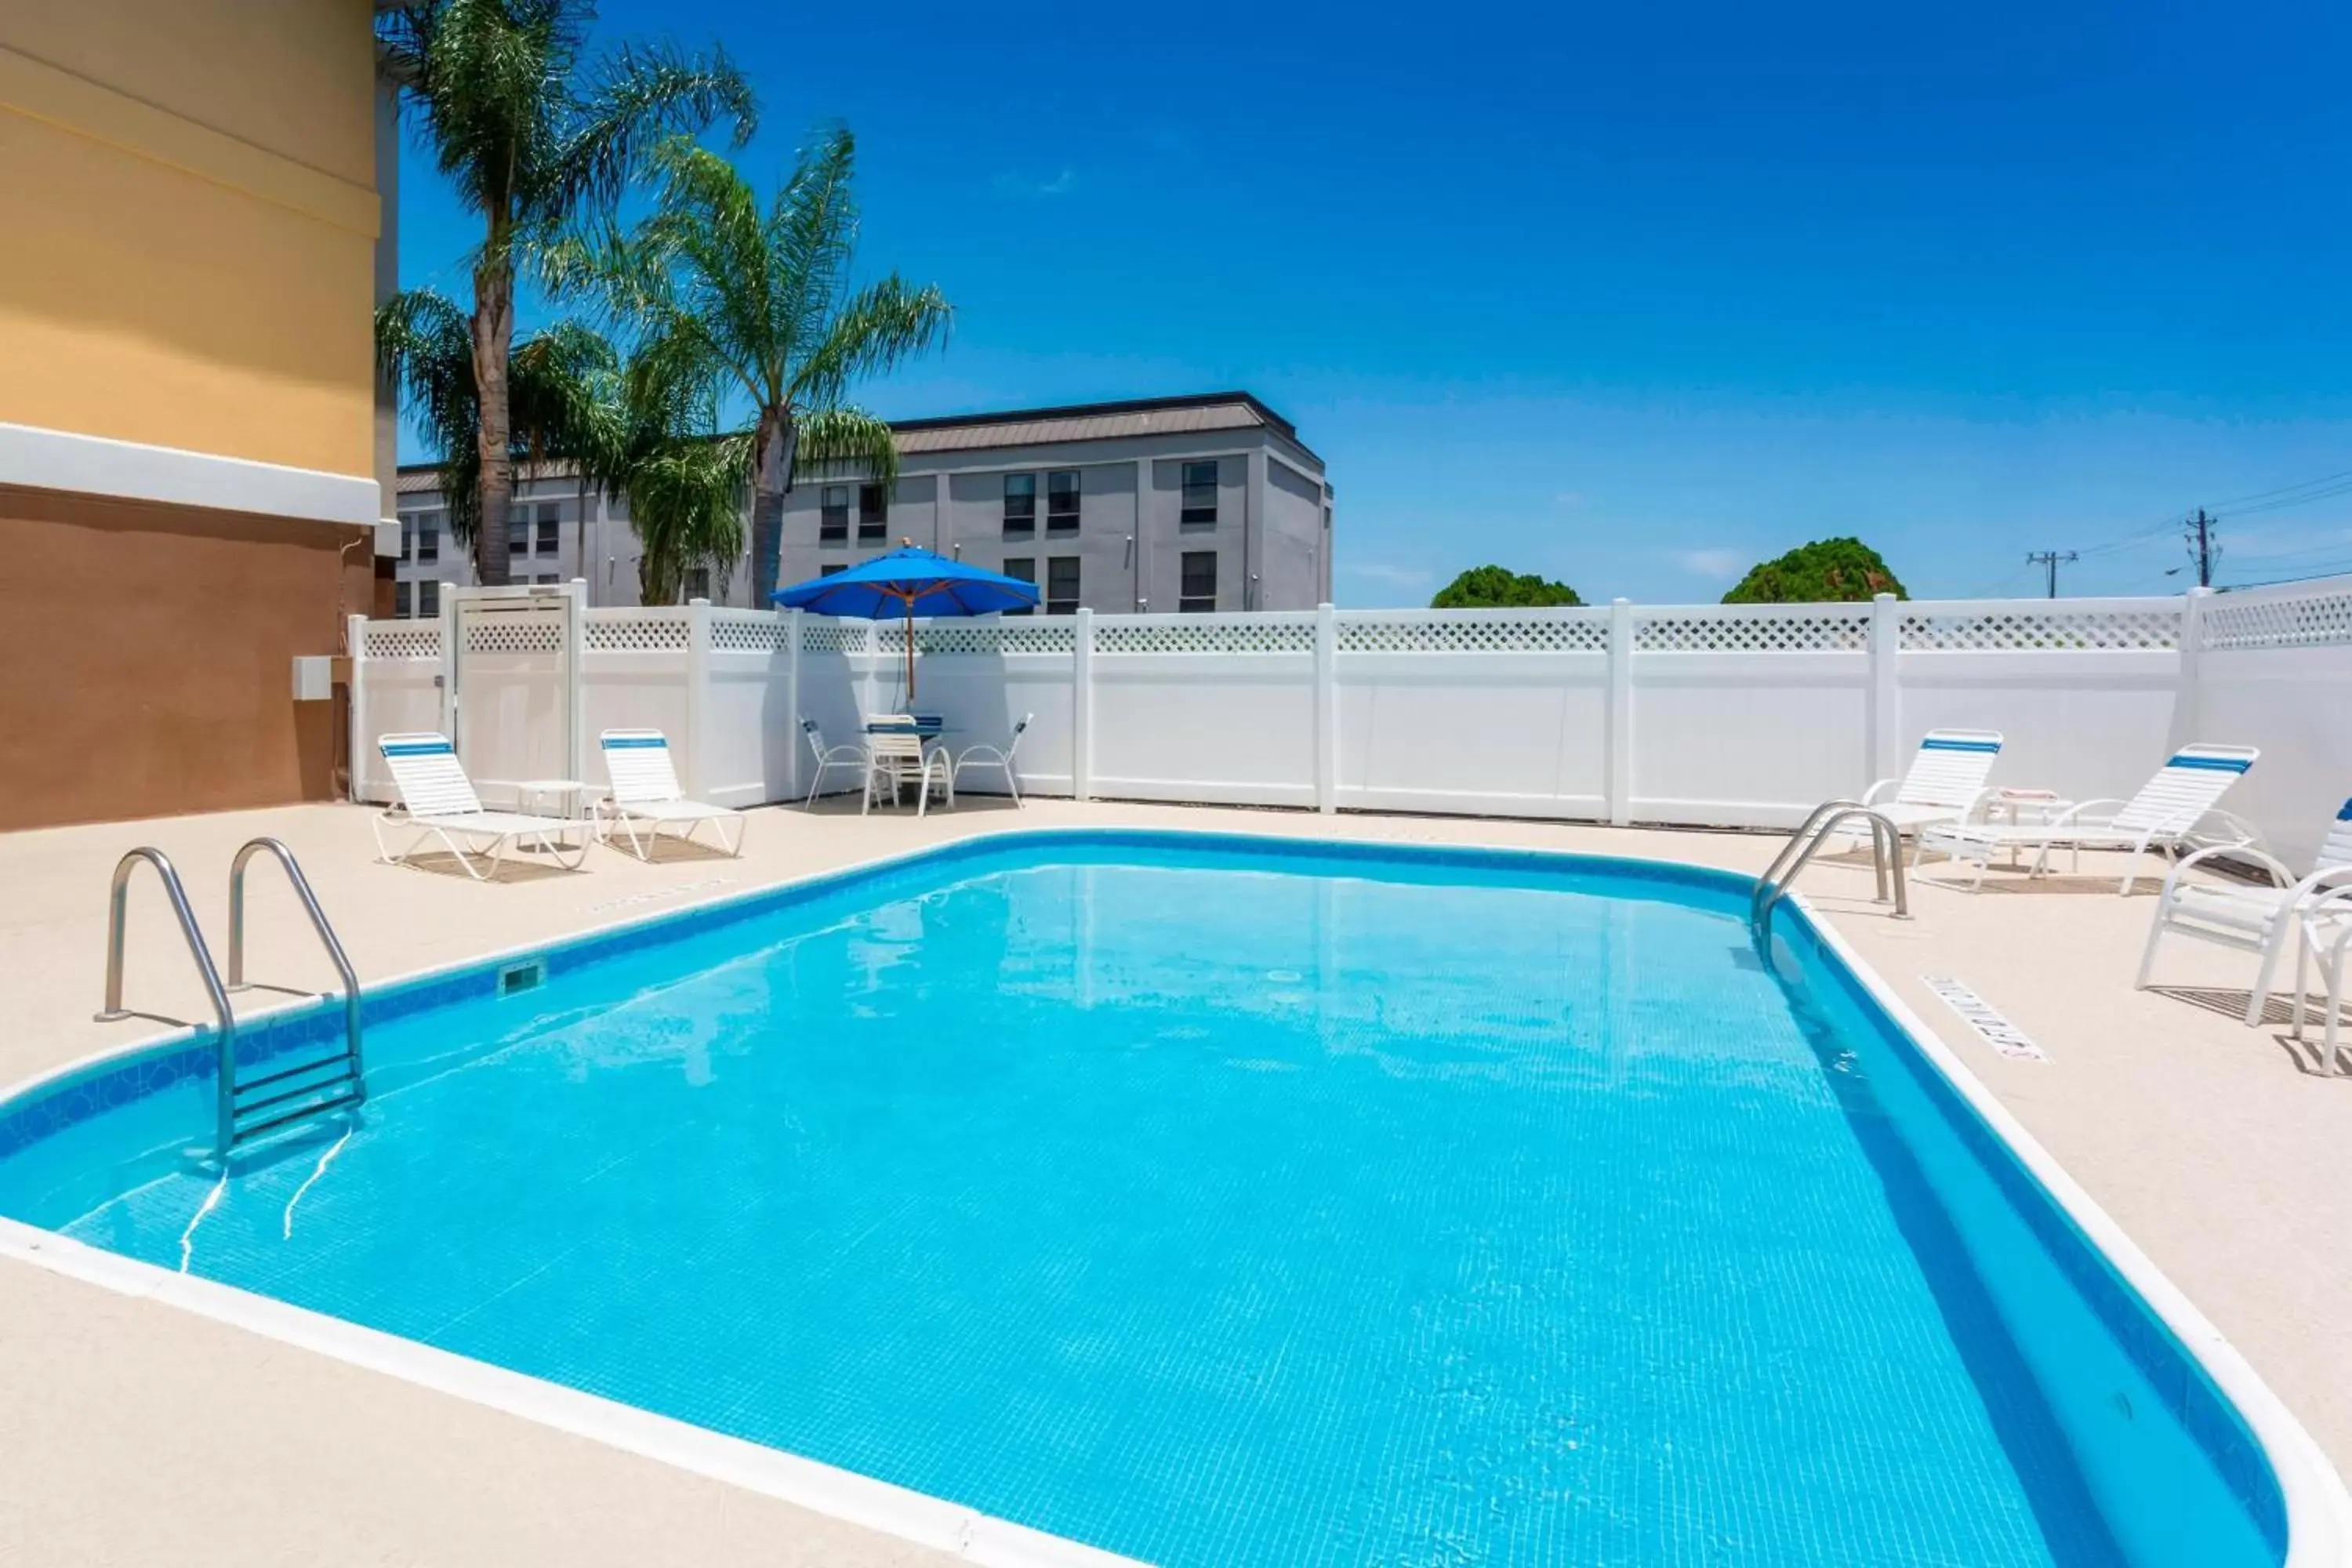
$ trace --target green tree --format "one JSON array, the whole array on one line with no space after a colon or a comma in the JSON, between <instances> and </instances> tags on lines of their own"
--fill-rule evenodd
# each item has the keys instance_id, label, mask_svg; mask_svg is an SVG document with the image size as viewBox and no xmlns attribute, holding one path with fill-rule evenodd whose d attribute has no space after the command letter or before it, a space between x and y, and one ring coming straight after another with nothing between
<instances>
[{"instance_id":1,"label":"green tree","mask_svg":"<svg viewBox=\"0 0 2352 1568\"><path fill-rule=\"evenodd\" d=\"M718 432L719 409L707 384L678 375L671 363L640 353L622 376L618 417L610 427L619 438L597 460L599 483L625 500L643 550L639 565L641 601L648 605L681 603L688 570L707 565L721 590L742 549L749 436Z\"/></svg>"},{"instance_id":2,"label":"green tree","mask_svg":"<svg viewBox=\"0 0 2352 1568\"><path fill-rule=\"evenodd\" d=\"M777 584L783 501L796 477L845 465L886 486L897 477L897 449L887 423L848 400L854 387L941 342L950 324L952 310L937 287L910 285L893 273L858 288L850 281L859 221L852 189L856 143L846 129L824 131L767 205L728 161L681 137L664 143L653 156L660 184L655 210L630 234L594 251L576 247L555 274L562 282L601 291L614 316L641 333L641 354L678 384L707 384L727 400L743 399L753 415L744 452L752 502L753 602L764 605Z\"/></svg>"},{"instance_id":3,"label":"green tree","mask_svg":"<svg viewBox=\"0 0 2352 1568\"><path fill-rule=\"evenodd\" d=\"M1463 571L1433 598L1432 608L1490 608L1580 605L1583 602L1571 586L1530 574L1515 574L1501 566L1489 564Z\"/></svg>"},{"instance_id":4,"label":"green tree","mask_svg":"<svg viewBox=\"0 0 2352 1568\"><path fill-rule=\"evenodd\" d=\"M1726 604L1840 602L1866 600L1880 593L1890 593L1898 598L1908 598L1906 591L1877 552L1853 537L1843 537L1809 542L1774 560L1758 563L1721 601Z\"/></svg>"},{"instance_id":5,"label":"green tree","mask_svg":"<svg viewBox=\"0 0 2352 1568\"><path fill-rule=\"evenodd\" d=\"M479 405L473 338L467 314L447 299L427 289L398 293L379 309L375 322L376 359L399 389L408 417L433 459L444 466L443 484L452 533L473 544L477 560L495 555L503 581L508 552L505 526L483 527ZM514 343L509 359L506 462L556 459L583 460L593 471L613 444L610 384L614 364L613 351L598 334L579 323L563 322Z\"/></svg>"},{"instance_id":6,"label":"green tree","mask_svg":"<svg viewBox=\"0 0 2352 1568\"><path fill-rule=\"evenodd\" d=\"M590 58L585 37L595 15L593 0L412 0L381 13L376 29L384 69L400 86L404 110L461 202L484 222L482 245L471 257L473 305L467 323L472 365L476 499L471 504L477 571L484 584L507 582L506 523L513 488L512 363L517 268L545 254L580 223L609 213L656 142L731 119L738 146L750 137L756 114L751 88L721 52L689 58L666 45L629 46ZM423 421L445 434L437 414Z\"/></svg>"}]
</instances>

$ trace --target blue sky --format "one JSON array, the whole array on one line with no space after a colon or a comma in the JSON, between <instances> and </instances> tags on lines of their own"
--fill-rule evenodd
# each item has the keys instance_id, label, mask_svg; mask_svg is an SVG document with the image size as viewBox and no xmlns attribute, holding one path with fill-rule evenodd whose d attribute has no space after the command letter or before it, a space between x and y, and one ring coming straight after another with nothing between
<instances>
[{"instance_id":1,"label":"blue sky","mask_svg":"<svg viewBox=\"0 0 2352 1568\"><path fill-rule=\"evenodd\" d=\"M2060 579L2065 594L2176 591L2177 516L2200 503L2222 510L2225 584L2352 568L2352 483L2241 501L2352 468L2352 101L2342 83L2352 12L2335 5L1675 5L1370 8L1309 4L1150 7L922 5L824 11L740 0L604 0L602 34L723 41L759 86L764 120L745 166L772 181L814 122L842 120L860 137L865 266L940 284L959 310L949 348L864 395L892 416L1245 386L1296 421L1338 489L1338 595L1343 605L1419 604L1457 569L1490 561L1568 580L1589 599L1713 600L1752 562L1814 537L1855 532L1879 547L1916 595L2038 592L2028 549L2084 551ZM463 295L471 226L412 152L403 186L404 279Z\"/></svg>"}]
</instances>

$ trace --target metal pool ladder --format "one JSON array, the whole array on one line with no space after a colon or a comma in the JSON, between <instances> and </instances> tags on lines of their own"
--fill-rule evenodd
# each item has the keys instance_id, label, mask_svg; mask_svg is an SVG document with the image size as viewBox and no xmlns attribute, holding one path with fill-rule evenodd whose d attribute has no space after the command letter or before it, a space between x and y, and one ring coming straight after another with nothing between
<instances>
[{"instance_id":1,"label":"metal pool ladder","mask_svg":"<svg viewBox=\"0 0 2352 1568\"><path fill-rule=\"evenodd\" d=\"M111 879L105 1006L96 1018L105 1023L136 1016L177 1022L122 1007L122 977L128 881L142 860L155 868L215 1015L217 1063L215 1154L225 1160L238 1144L299 1121L360 1105L365 1100L359 984L354 971L290 849L275 837L261 837L243 844L233 859L230 879L228 979L225 985L190 908L181 879L167 856L153 847L134 847L120 859ZM236 1052L236 1021L226 996L233 992L261 988L310 995L293 988L251 984L244 980L244 879L253 856L266 850L278 860L336 969L344 992L345 1047L336 1054L240 1080Z\"/></svg>"},{"instance_id":2,"label":"metal pool ladder","mask_svg":"<svg viewBox=\"0 0 2352 1568\"><path fill-rule=\"evenodd\" d=\"M1861 817L1870 822L1877 902L1888 902L1891 890L1895 919L1908 920L1906 876L1900 833L1885 814L1851 799L1832 800L1816 808L1779 852L1766 871L1758 880L1751 898L1751 921L1759 938L1769 941L1771 913L1837 826L1850 818Z\"/></svg>"}]
</instances>

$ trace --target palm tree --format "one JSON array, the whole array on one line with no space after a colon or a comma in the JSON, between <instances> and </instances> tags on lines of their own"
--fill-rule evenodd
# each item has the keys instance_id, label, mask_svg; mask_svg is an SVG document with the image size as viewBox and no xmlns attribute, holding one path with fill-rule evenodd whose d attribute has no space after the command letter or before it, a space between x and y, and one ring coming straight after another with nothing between
<instances>
[{"instance_id":1,"label":"palm tree","mask_svg":"<svg viewBox=\"0 0 2352 1568\"><path fill-rule=\"evenodd\" d=\"M654 144L678 133L697 133L721 118L732 119L737 146L749 138L756 116L751 89L720 50L690 58L666 46L623 47L591 61L585 52L593 0L411 0L381 15L377 32L385 64L443 174L484 223L484 243L472 258L473 308L467 324L477 411L476 564L482 584L507 581L506 523L512 489L511 371L516 267L544 252L579 222L609 213Z\"/></svg>"},{"instance_id":2,"label":"palm tree","mask_svg":"<svg viewBox=\"0 0 2352 1568\"><path fill-rule=\"evenodd\" d=\"M659 185L656 209L631 235L593 254L575 246L551 274L558 283L600 288L618 316L640 325L643 358L666 363L679 379L705 381L754 411L745 458L754 498L751 548L754 603L764 604L777 584L783 499L798 475L845 464L886 486L896 479L897 452L887 423L847 400L852 387L941 341L952 310L936 286L911 287L894 273L859 289L849 281L859 221L851 188L856 144L846 129L824 132L764 210L753 188L726 160L680 137L663 142L650 157Z\"/></svg>"},{"instance_id":3,"label":"palm tree","mask_svg":"<svg viewBox=\"0 0 2352 1568\"><path fill-rule=\"evenodd\" d=\"M689 568L708 566L721 587L743 547L742 521L749 437L717 434L719 408L707 381L678 375L670 362L640 354L626 369L614 428L619 439L596 463L601 488L624 499L643 549L639 567L641 603L669 605L681 602Z\"/></svg>"},{"instance_id":4,"label":"palm tree","mask_svg":"<svg viewBox=\"0 0 2352 1568\"><path fill-rule=\"evenodd\" d=\"M480 482L483 454L474 342L467 318L452 301L427 289L396 294L378 310L375 326L377 360L402 392L407 412L432 458L444 468L442 485L453 534L473 544L477 563L494 558L502 582L508 557L507 529L487 525ZM601 336L579 323L561 322L512 346L509 369L507 440L499 456L510 473L514 461L572 459L595 480L612 465L604 455L614 447L612 383L617 374L615 353Z\"/></svg>"}]
</instances>

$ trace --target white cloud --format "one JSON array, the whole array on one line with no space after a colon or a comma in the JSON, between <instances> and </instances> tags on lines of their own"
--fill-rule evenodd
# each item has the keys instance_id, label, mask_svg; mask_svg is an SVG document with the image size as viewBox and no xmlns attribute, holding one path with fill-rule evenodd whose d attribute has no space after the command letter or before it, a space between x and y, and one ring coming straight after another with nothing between
<instances>
[{"instance_id":1,"label":"white cloud","mask_svg":"<svg viewBox=\"0 0 2352 1568\"><path fill-rule=\"evenodd\" d=\"M1077 183L1074 168L1066 166L1050 178L1041 179L1008 172L998 175L994 183L995 193L1002 198L1022 200L1040 200L1055 198L1071 194Z\"/></svg>"},{"instance_id":2,"label":"white cloud","mask_svg":"<svg viewBox=\"0 0 2352 1568\"><path fill-rule=\"evenodd\" d=\"M1378 562L1346 562L1342 569L1351 574L1395 587L1407 588L1425 586L1433 581L1434 574L1429 570Z\"/></svg>"},{"instance_id":3,"label":"white cloud","mask_svg":"<svg viewBox=\"0 0 2352 1568\"><path fill-rule=\"evenodd\" d=\"M1747 563L1747 556L1738 550L1724 548L1698 548L1676 551L1673 555L1677 564L1694 574L1717 580L1733 578L1740 574Z\"/></svg>"},{"instance_id":4,"label":"white cloud","mask_svg":"<svg viewBox=\"0 0 2352 1568\"><path fill-rule=\"evenodd\" d=\"M1554 504L1564 509L1576 510L1584 507L1586 498L1581 492L1570 491L1562 491L1555 494L1553 498Z\"/></svg>"}]
</instances>

